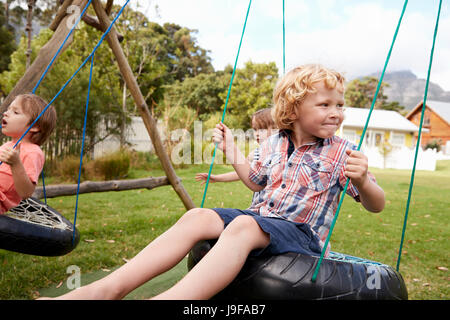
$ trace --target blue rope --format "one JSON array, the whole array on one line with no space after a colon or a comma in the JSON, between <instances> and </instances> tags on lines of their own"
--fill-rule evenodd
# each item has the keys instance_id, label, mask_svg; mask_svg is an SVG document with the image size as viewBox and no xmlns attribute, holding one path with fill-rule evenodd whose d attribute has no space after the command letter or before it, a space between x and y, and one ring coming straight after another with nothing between
<instances>
[{"instance_id":1,"label":"blue rope","mask_svg":"<svg viewBox=\"0 0 450 320\"><path fill-rule=\"evenodd\" d=\"M400 262L401 258L402 250L405 234L410 203L414 181L415 172L418 153L418 150L420 146L420 141L425 110L426 108L426 102L428 93L428 89L432 64L435 45L437 34L442 3L442 0L440 0L439 5L435 26L433 38L432 48L430 53L429 64L424 95L422 108L421 113L420 124L416 146L414 160L411 177L405 214L402 232L400 245L398 255L396 270L399 271Z\"/></svg>"},{"instance_id":2,"label":"blue rope","mask_svg":"<svg viewBox=\"0 0 450 320\"><path fill-rule=\"evenodd\" d=\"M45 205L47 205L46 189L45 184L45 180L44 171L42 171L41 176L43 184L43 188L44 198Z\"/></svg>"},{"instance_id":3,"label":"blue rope","mask_svg":"<svg viewBox=\"0 0 450 320\"><path fill-rule=\"evenodd\" d=\"M222 116L221 122L223 122L225 117L227 107L229 99L231 89L234 78L238 60L239 55L241 47L242 41L244 35L247 22L250 9L252 0L250 0L248 6L242 33L236 57L232 75L229 85L225 104ZM215 143L212 159L209 170L207 180L206 182L204 191L201 204L201 208L203 208L209 183L212 170L215 158L218 143Z\"/></svg>"},{"instance_id":4,"label":"blue rope","mask_svg":"<svg viewBox=\"0 0 450 320\"><path fill-rule=\"evenodd\" d=\"M75 207L73 235L72 240L72 245L74 245L75 235L76 228L75 230L77 216L79 193L81 177L83 158L85 139L87 120L88 111L90 94L92 79L94 60L94 55L92 55L91 60L89 79L88 90L87 94L85 112L83 129L82 142L80 157L79 166L78 181L77 185L76 202Z\"/></svg>"}]
</instances>

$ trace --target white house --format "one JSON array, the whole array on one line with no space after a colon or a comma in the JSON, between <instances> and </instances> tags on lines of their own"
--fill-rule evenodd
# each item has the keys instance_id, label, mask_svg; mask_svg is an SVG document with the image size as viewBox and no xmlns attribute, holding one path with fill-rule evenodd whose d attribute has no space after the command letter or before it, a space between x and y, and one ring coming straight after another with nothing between
<instances>
[{"instance_id":1,"label":"white house","mask_svg":"<svg viewBox=\"0 0 450 320\"><path fill-rule=\"evenodd\" d=\"M374 109L371 114L365 136L360 149L369 157L369 165L373 167L383 168L412 169L415 150L415 144L414 134L419 131L419 127L395 111L383 110ZM345 118L337 134L358 145L366 122L369 115L370 109L356 108L346 107L344 112ZM423 170L435 170L436 160L436 152L432 150L423 151L420 147L416 169ZM423 128L422 131L427 132L428 129Z\"/></svg>"}]
</instances>

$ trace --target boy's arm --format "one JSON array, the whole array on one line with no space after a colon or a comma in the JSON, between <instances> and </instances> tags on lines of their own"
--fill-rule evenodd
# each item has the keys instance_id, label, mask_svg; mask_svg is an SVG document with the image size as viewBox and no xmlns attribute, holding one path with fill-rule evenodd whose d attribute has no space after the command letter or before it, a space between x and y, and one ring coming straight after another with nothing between
<instances>
[{"instance_id":1,"label":"boy's arm","mask_svg":"<svg viewBox=\"0 0 450 320\"><path fill-rule=\"evenodd\" d=\"M236 172L232 171L227 173L216 175L211 175L210 178L209 182L229 182L236 181L240 180L240 179ZM207 181L208 173L200 173L196 174L195 179L198 181L203 181L202 185L203 184Z\"/></svg>"},{"instance_id":2,"label":"boy's arm","mask_svg":"<svg viewBox=\"0 0 450 320\"><path fill-rule=\"evenodd\" d=\"M243 155L235 144L233 136L229 128L226 127L223 123L219 123L214 130L213 137L213 141L218 144L219 149L223 151L235 170L238 176L249 189L255 192L261 191L264 187L257 184L253 182L249 179L250 164L247 158Z\"/></svg>"},{"instance_id":3,"label":"boy's arm","mask_svg":"<svg viewBox=\"0 0 450 320\"><path fill-rule=\"evenodd\" d=\"M236 172L229 172L224 174L216 175L215 174L214 179L219 182L229 182L241 180Z\"/></svg>"},{"instance_id":4,"label":"boy's arm","mask_svg":"<svg viewBox=\"0 0 450 320\"><path fill-rule=\"evenodd\" d=\"M210 178L209 182L231 182L241 180L236 172L236 171L226 173L217 175L211 175ZM203 181L202 184L203 184L207 181L208 173L200 173L196 174L195 179L198 181ZM252 162L254 155L253 157L254 150L247 158L250 164Z\"/></svg>"},{"instance_id":5,"label":"boy's arm","mask_svg":"<svg viewBox=\"0 0 450 320\"><path fill-rule=\"evenodd\" d=\"M375 212L380 212L384 209L385 199L384 191L374 182L370 180L367 174L368 172L368 164L367 157L361 152L348 149L346 152L349 156L345 168L345 175L350 179L352 183L357 189L359 193L361 203L368 211Z\"/></svg>"},{"instance_id":6,"label":"boy's arm","mask_svg":"<svg viewBox=\"0 0 450 320\"><path fill-rule=\"evenodd\" d=\"M26 171L20 158L20 146L14 150L15 149L10 148L6 148L1 152L0 157L0 161L10 165L15 188L18 195L23 199L31 197L35 189L35 185L31 181Z\"/></svg>"}]
</instances>

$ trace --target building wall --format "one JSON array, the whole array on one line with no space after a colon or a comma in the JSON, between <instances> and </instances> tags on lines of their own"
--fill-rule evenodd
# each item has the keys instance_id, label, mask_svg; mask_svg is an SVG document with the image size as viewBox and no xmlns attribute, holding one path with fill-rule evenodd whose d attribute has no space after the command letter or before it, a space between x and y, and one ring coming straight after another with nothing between
<instances>
[{"instance_id":1,"label":"building wall","mask_svg":"<svg viewBox=\"0 0 450 320\"><path fill-rule=\"evenodd\" d=\"M410 148L414 146L413 141L413 133L409 132L400 131L394 130L368 129L366 132L366 136L364 139L364 145L374 145L376 140L376 134L381 134L384 141L378 140L382 142L387 141L392 145L396 147L406 147ZM343 131L340 130L338 133L339 136L344 137L354 143L358 145L359 143L359 137L362 135L363 129L357 128L353 128L349 127L347 128L343 128ZM404 138L402 143L400 144L392 139L401 134ZM344 134L344 132L352 131L355 133L355 137L353 140Z\"/></svg>"},{"instance_id":2,"label":"building wall","mask_svg":"<svg viewBox=\"0 0 450 320\"><path fill-rule=\"evenodd\" d=\"M445 146L448 140L450 142L450 125L437 114L427 107L424 114L424 119L423 128L429 129L429 132L423 132L421 138L421 146L425 146L429 142L435 139L439 139L442 141L442 145ZM421 111L420 107L417 111L410 115L409 120L418 126L420 123ZM415 136L415 141L417 141L417 133L413 136Z\"/></svg>"}]
</instances>

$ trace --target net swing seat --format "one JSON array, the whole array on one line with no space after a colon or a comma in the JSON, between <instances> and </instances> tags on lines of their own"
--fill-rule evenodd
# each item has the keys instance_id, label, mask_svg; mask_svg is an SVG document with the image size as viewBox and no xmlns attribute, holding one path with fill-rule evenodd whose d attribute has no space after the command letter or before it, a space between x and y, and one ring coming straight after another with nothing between
<instances>
[{"instance_id":1,"label":"net swing seat","mask_svg":"<svg viewBox=\"0 0 450 320\"><path fill-rule=\"evenodd\" d=\"M72 223L53 208L35 198L29 198L21 201L19 205L11 209L6 213L0 216L0 248L21 253L40 256L59 256L64 255L72 251L78 245L80 238L80 233Z\"/></svg>"}]
</instances>

